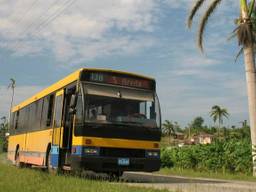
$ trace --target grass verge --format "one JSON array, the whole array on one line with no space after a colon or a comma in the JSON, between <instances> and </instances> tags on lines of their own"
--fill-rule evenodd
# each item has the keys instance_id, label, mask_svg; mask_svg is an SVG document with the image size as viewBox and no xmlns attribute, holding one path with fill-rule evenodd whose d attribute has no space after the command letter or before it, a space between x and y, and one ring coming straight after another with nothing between
<instances>
[{"instance_id":1,"label":"grass verge","mask_svg":"<svg viewBox=\"0 0 256 192\"><path fill-rule=\"evenodd\" d=\"M17 168L7 163L5 159L4 154L0 154L0 191L11 192L15 191L18 192L35 192L33 191L42 192L47 192L51 191L58 192L76 192L81 191L96 192L149 192L164 192L164 190L146 189L148 188L131 187L121 183L111 183L107 181L98 181L85 179L72 176L68 176L60 175L54 176L39 170L31 169L26 168L22 169Z\"/></svg>"},{"instance_id":2,"label":"grass verge","mask_svg":"<svg viewBox=\"0 0 256 192\"><path fill-rule=\"evenodd\" d=\"M157 173L167 175L183 176L186 177L191 177L210 178L217 179L230 180L249 181L256 181L256 177L250 176L252 175L240 174L236 174L217 172L211 172L201 171L197 171L190 169L183 169L171 168L173 169L167 168L163 168Z\"/></svg>"}]
</instances>

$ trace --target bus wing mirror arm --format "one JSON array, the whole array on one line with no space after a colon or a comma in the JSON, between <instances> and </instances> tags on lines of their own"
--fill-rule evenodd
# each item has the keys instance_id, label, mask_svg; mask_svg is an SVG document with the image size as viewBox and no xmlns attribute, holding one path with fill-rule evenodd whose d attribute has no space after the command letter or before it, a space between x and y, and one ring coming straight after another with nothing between
<instances>
[{"instance_id":1,"label":"bus wing mirror arm","mask_svg":"<svg viewBox=\"0 0 256 192\"><path fill-rule=\"evenodd\" d=\"M77 94L72 94L71 97L70 104L70 108L74 109L76 107L77 101L77 96L78 98Z\"/></svg>"}]
</instances>

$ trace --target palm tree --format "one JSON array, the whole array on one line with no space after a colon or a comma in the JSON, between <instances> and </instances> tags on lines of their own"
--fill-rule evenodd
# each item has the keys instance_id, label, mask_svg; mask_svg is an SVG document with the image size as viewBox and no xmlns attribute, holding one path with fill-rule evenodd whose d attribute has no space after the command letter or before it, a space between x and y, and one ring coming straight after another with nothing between
<instances>
[{"instance_id":1,"label":"palm tree","mask_svg":"<svg viewBox=\"0 0 256 192\"><path fill-rule=\"evenodd\" d=\"M244 54L244 59L246 75L249 110L251 133L253 161L253 173L256 177L256 150L254 149L256 145L256 77L254 45L255 45L255 18L254 20L255 14L255 0L253 0L248 4L247 0L239 0L240 4L240 15L238 19L236 19L237 28L234 31L234 33L237 37L239 44L242 48L240 52ZM225 2L222 0L212 0L208 7L203 15L199 24L198 37L198 46L203 53L203 40L205 28L207 24L209 19L216 9L220 3ZM189 29L192 25L192 22L195 15L205 2L210 2L205 0L196 0L195 4L191 10L188 19L188 25Z\"/></svg>"},{"instance_id":2,"label":"palm tree","mask_svg":"<svg viewBox=\"0 0 256 192\"><path fill-rule=\"evenodd\" d=\"M15 79L11 78L10 81L9 86L8 84L8 89L11 88L12 92L12 94L10 106L9 117L9 122L10 120L11 111L13 104L14 94L15 86L16 88L16 83Z\"/></svg>"},{"instance_id":3,"label":"palm tree","mask_svg":"<svg viewBox=\"0 0 256 192\"><path fill-rule=\"evenodd\" d=\"M213 119L213 120L215 124L218 119L218 139L220 135L220 128L223 123L223 117L228 118L229 114L227 111L227 109L223 108L219 107L221 106L216 105L214 106L213 106L211 110L210 115Z\"/></svg>"},{"instance_id":4,"label":"palm tree","mask_svg":"<svg viewBox=\"0 0 256 192\"><path fill-rule=\"evenodd\" d=\"M174 125L171 121L167 120L165 120L165 122L163 124L163 129L162 129L164 134L168 135L169 139L169 144L171 141L171 136L174 135L175 135Z\"/></svg>"}]
</instances>

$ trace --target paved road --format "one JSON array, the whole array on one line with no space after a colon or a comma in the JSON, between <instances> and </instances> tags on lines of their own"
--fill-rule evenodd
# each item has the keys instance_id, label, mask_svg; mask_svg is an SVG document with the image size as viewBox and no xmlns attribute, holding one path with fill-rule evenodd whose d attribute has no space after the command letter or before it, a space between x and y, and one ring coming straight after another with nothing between
<instances>
[{"instance_id":1,"label":"paved road","mask_svg":"<svg viewBox=\"0 0 256 192\"><path fill-rule=\"evenodd\" d=\"M256 192L256 182L229 181L226 180L208 179L201 178L193 179L185 177L171 176L165 176L156 174L146 173L140 173L126 172L122 178L128 185L148 187L151 187L159 189L167 189L174 192Z\"/></svg>"}]
</instances>

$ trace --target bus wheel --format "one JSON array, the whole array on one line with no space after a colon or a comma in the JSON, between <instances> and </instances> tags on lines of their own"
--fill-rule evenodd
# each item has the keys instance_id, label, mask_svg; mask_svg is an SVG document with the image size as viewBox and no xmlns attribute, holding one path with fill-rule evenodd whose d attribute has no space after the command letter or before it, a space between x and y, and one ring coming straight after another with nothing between
<instances>
[{"instance_id":1,"label":"bus wheel","mask_svg":"<svg viewBox=\"0 0 256 192\"><path fill-rule=\"evenodd\" d=\"M109 177L111 181L119 181L121 176L123 175L123 172L122 171L118 171L116 172L112 172L108 173Z\"/></svg>"},{"instance_id":2,"label":"bus wheel","mask_svg":"<svg viewBox=\"0 0 256 192\"><path fill-rule=\"evenodd\" d=\"M53 174L53 175L57 174L57 169L54 169L51 164L51 155L50 150L51 152L50 148L47 152L47 156L46 165L48 173Z\"/></svg>"},{"instance_id":3,"label":"bus wheel","mask_svg":"<svg viewBox=\"0 0 256 192\"><path fill-rule=\"evenodd\" d=\"M15 155L15 166L20 168L23 167L23 163L21 162L20 161L20 153L18 148Z\"/></svg>"}]
</instances>

